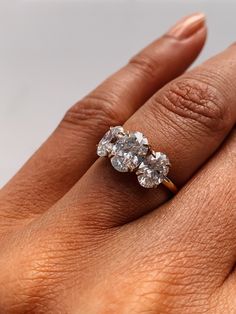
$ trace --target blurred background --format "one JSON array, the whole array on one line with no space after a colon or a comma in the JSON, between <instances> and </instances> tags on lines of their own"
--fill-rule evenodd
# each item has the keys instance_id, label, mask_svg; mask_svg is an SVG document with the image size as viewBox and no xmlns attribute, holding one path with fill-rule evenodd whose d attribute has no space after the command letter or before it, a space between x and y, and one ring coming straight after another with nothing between
<instances>
[{"instance_id":1,"label":"blurred background","mask_svg":"<svg viewBox=\"0 0 236 314\"><path fill-rule=\"evenodd\" d=\"M48 136L56 126L66 111L70 106L98 84L101 80L127 62L130 57L144 46L159 36L181 17L194 12L202 11L206 13L208 19L209 35L207 44L197 63L218 52L236 40L236 1L217 0L97 0L0 0L0 176L0 188L11 177Z\"/></svg>"}]
</instances>

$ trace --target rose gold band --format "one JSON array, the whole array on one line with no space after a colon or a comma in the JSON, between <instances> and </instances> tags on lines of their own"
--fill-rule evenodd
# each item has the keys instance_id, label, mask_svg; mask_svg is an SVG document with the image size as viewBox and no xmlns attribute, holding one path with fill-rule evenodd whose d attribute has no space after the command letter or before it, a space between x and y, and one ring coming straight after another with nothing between
<instances>
[{"instance_id":1,"label":"rose gold band","mask_svg":"<svg viewBox=\"0 0 236 314\"><path fill-rule=\"evenodd\" d=\"M174 194L176 194L178 191L178 189L174 183L167 177L163 180L162 184L167 188Z\"/></svg>"}]
</instances>

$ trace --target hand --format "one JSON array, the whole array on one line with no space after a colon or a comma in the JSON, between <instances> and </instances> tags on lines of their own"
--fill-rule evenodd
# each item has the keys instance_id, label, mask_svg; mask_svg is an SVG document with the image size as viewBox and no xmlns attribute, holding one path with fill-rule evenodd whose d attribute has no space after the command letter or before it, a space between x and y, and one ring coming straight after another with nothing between
<instances>
[{"instance_id":1,"label":"hand","mask_svg":"<svg viewBox=\"0 0 236 314\"><path fill-rule=\"evenodd\" d=\"M196 68L180 76L200 52L206 38L206 28L203 15L199 14L183 20L160 39L151 44L131 60L129 64L108 79L68 111L57 129L11 181L0 192L0 313L177 313L236 313L236 278L234 268L236 257L236 197L235 189L236 135L233 131L236 115L236 45L232 46ZM181 189L177 195L170 199L171 195L163 186L153 189L143 189L137 182L135 175L117 173L106 159L96 159L96 144L111 125L123 125L128 130L138 130L145 134L154 148L167 153L172 163L170 177Z\"/></svg>"}]
</instances>

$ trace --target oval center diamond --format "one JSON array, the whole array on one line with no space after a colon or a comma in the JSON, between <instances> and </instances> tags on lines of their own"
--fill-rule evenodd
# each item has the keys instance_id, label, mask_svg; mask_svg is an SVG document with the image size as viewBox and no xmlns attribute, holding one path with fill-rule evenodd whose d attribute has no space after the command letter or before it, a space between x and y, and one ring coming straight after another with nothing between
<instances>
[{"instance_id":1,"label":"oval center diamond","mask_svg":"<svg viewBox=\"0 0 236 314\"><path fill-rule=\"evenodd\" d=\"M152 152L140 165L136 173L140 185L146 188L153 188L160 184L164 180L167 175L169 170L170 164L168 157L164 154L160 152Z\"/></svg>"},{"instance_id":2,"label":"oval center diamond","mask_svg":"<svg viewBox=\"0 0 236 314\"><path fill-rule=\"evenodd\" d=\"M133 171L139 166L143 159L147 154L149 149L148 145L148 141L146 137L140 132L132 132L128 134L117 140L113 146L111 154L114 156L111 159L111 163L114 168L118 171L123 172Z\"/></svg>"}]
</instances>

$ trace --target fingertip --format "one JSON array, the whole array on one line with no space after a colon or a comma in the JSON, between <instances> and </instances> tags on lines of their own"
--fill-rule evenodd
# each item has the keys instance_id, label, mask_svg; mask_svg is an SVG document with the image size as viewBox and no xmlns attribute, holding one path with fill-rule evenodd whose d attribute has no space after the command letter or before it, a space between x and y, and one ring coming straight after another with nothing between
<instances>
[{"instance_id":1,"label":"fingertip","mask_svg":"<svg viewBox=\"0 0 236 314\"><path fill-rule=\"evenodd\" d=\"M202 13L195 13L183 18L172 27L167 33L168 36L180 40L188 39L189 38L196 34L199 30L207 28L206 27L206 18L205 14L201 12Z\"/></svg>"}]
</instances>

